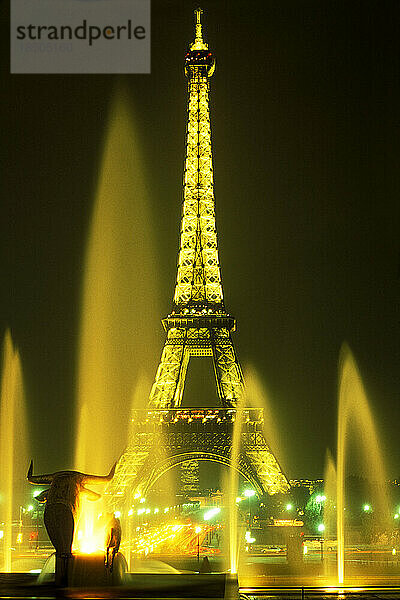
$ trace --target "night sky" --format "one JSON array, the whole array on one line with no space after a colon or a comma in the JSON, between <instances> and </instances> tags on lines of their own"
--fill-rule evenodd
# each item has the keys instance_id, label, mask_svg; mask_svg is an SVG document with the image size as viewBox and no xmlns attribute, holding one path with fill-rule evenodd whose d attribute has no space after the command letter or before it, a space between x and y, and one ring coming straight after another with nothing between
<instances>
[{"instance_id":1,"label":"night sky","mask_svg":"<svg viewBox=\"0 0 400 600\"><path fill-rule=\"evenodd\" d=\"M282 453L279 458L289 478L322 477L326 447L335 451L337 367L341 344L345 339L353 350L363 376L387 458L390 477L400 476L398 435L400 420L400 343L399 316L400 260L399 205L400 7L397 1L260 0L246 1L203 0L205 36L218 61L210 96L217 223L225 300L228 311L237 318L236 348L242 365L252 364L268 391ZM74 395L83 261L110 99L119 80L127 87L144 158L160 277L160 319L171 310L179 239L186 114L186 86L182 61L193 36L193 10L198 4L181 0L152 0L152 75L9 75L8 5L1 2L2 52L1 118L2 125L0 333L9 327L21 353L30 423L33 455L43 467L64 468L71 462L74 421ZM160 321L147 323L159 336L159 349L154 357L154 372L164 340Z\"/></svg>"}]
</instances>

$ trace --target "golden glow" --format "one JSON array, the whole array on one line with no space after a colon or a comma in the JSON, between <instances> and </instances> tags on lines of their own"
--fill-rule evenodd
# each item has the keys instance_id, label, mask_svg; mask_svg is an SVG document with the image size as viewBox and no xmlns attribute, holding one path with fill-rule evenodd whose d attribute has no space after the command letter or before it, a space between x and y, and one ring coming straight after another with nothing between
<instances>
[{"instance_id":1,"label":"golden glow","mask_svg":"<svg viewBox=\"0 0 400 600\"><path fill-rule=\"evenodd\" d=\"M4 337L0 399L0 468L2 501L0 505L0 521L2 525L2 556L4 556L2 571L11 573L11 549L14 545L12 529L13 504L15 481L24 481L28 462L26 425L25 416L25 405L21 366L19 354L13 344L9 330Z\"/></svg>"},{"instance_id":2,"label":"golden glow","mask_svg":"<svg viewBox=\"0 0 400 600\"><path fill-rule=\"evenodd\" d=\"M75 532L72 549L73 553L77 553L90 554L100 552L104 552L105 548L107 518L104 518L102 513L98 514L99 506L100 503L104 504L103 498L96 502L90 501L83 496L80 501L80 513L78 516L78 521Z\"/></svg>"},{"instance_id":3,"label":"golden glow","mask_svg":"<svg viewBox=\"0 0 400 600\"><path fill-rule=\"evenodd\" d=\"M242 373L235 352L229 330L223 327L216 327L211 330L207 328L191 328L187 329L182 327L169 330L152 390L150 396L150 404L157 408L180 407L182 400L186 375L190 356L197 350L210 352L214 360L218 394L224 405L235 406L240 395L243 385Z\"/></svg>"},{"instance_id":4,"label":"golden glow","mask_svg":"<svg viewBox=\"0 0 400 600\"><path fill-rule=\"evenodd\" d=\"M141 372L152 376L158 343L157 334L151 326L159 317L157 285L159 281L152 241L153 236L148 197L140 156L140 145L131 114L129 98L123 90L118 90L112 102L94 203L85 262L78 372L78 405L75 465L78 470L99 473L108 470L126 443L132 389Z\"/></svg>"},{"instance_id":5,"label":"golden glow","mask_svg":"<svg viewBox=\"0 0 400 600\"><path fill-rule=\"evenodd\" d=\"M173 523L165 523L161 525L149 527L146 523L142 526L136 528L136 535L130 540L123 539L122 549L129 554L129 552L140 557L151 553L176 554L177 550L185 554L195 554L197 551L198 535L202 534L199 541L202 542L207 533L201 528L194 528L191 524ZM220 551L215 549L210 549L210 553L217 553Z\"/></svg>"},{"instance_id":6,"label":"golden glow","mask_svg":"<svg viewBox=\"0 0 400 600\"><path fill-rule=\"evenodd\" d=\"M117 465L116 471L113 479L107 487L105 492L108 498L113 504L114 508L121 506L121 497L124 496L126 490L129 489L130 493L134 493L133 499L143 504L146 500L141 494L145 492L142 488L143 482L138 486L140 489L134 488L136 478L139 472L149 455L148 449L137 448L137 425L136 418L129 420L129 431L127 448L121 457ZM146 403L151 385L151 380L142 375L137 378L135 387L132 394L131 409L131 414L134 416L137 409L142 410ZM159 449L162 453L165 447L161 444ZM171 485L167 484L167 489L172 489Z\"/></svg>"},{"instance_id":7,"label":"golden glow","mask_svg":"<svg viewBox=\"0 0 400 600\"><path fill-rule=\"evenodd\" d=\"M239 530L238 523L238 517L237 496L239 484L239 474L238 469L242 444L243 410L245 403L244 391L241 387L241 393L237 407L235 422L233 430L231 452L230 457L232 466L229 472L229 479L227 483L228 494L229 528L229 567L232 574L238 573L239 559L239 553L240 543L238 537Z\"/></svg>"},{"instance_id":8,"label":"golden glow","mask_svg":"<svg viewBox=\"0 0 400 600\"><path fill-rule=\"evenodd\" d=\"M204 50L208 49L207 43L204 43L202 36L201 14L204 12L201 8L197 8L194 12L196 17L195 32L195 42L190 46L191 50Z\"/></svg>"},{"instance_id":9,"label":"golden glow","mask_svg":"<svg viewBox=\"0 0 400 600\"><path fill-rule=\"evenodd\" d=\"M168 334L150 394L148 408L166 410L181 407L187 371L190 357L213 357L218 396L223 407L235 407L243 394L243 377L230 334L235 328L235 321L224 309L217 241L209 105L209 79L213 69L202 69L195 65L186 71L188 78L188 111L181 233L173 312L162 322ZM120 497L138 491L132 488L141 469L147 470L145 479L140 483L144 494L160 475L165 462L157 457L158 465L151 464L152 459L148 448L143 448L138 441L137 432L133 429L128 445L118 464L114 480L107 490L116 506L121 506ZM267 445L261 432L252 451L246 451L246 458L262 487L270 493L287 491L288 484L274 456ZM192 50L203 50L208 47L203 43L200 16L202 11L196 11L196 37ZM213 456L212 460L226 461L226 457ZM170 469L174 458L163 471ZM238 493L236 485L233 501ZM159 443L158 451L165 445Z\"/></svg>"},{"instance_id":10,"label":"golden glow","mask_svg":"<svg viewBox=\"0 0 400 600\"><path fill-rule=\"evenodd\" d=\"M269 396L257 372L252 365L247 365L245 369L246 393L247 402L248 406L263 409L263 431L265 440L268 440L268 445L264 443L264 447L254 454L249 454L252 457L253 465L265 488L269 494L280 493L286 493L290 488L288 482L276 458L276 455L283 456L283 450L278 433L281 429L278 425L271 410L271 403L269 400Z\"/></svg>"},{"instance_id":11,"label":"golden glow","mask_svg":"<svg viewBox=\"0 0 400 600\"><path fill-rule=\"evenodd\" d=\"M223 300L217 243L213 183L213 173L208 96L209 78L200 74L189 79L189 94L186 157L184 181L184 196L180 251L179 255L177 279L174 301L178 306L186 304L191 301L221 304Z\"/></svg>"},{"instance_id":12,"label":"golden glow","mask_svg":"<svg viewBox=\"0 0 400 600\"><path fill-rule=\"evenodd\" d=\"M377 483L376 487L377 493L374 504L377 508L376 512L382 515L382 523L388 523L390 514L388 500L386 493L386 477L381 450L373 418L368 402L359 370L349 347L345 343L341 349L339 379L339 405L337 455L337 537L338 541L337 548L338 583L343 584L345 579L344 566L345 538L344 516L345 506L345 492L344 488L345 474L345 464L346 442L348 438L348 429L352 420L356 423L359 436L364 448L364 456L368 465L368 472L373 473Z\"/></svg>"}]
</instances>

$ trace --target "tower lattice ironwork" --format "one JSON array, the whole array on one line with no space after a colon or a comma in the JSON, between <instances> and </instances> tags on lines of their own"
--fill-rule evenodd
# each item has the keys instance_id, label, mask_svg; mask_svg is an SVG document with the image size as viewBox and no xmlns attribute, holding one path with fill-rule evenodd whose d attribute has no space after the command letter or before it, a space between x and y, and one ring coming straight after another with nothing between
<instances>
[{"instance_id":1,"label":"tower lattice ironwork","mask_svg":"<svg viewBox=\"0 0 400 600\"><path fill-rule=\"evenodd\" d=\"M138 490L144 492L168 469L185 462L204 459L230 465L233 414L244 389L243 377L233 343L231 334L235 329L235 319L225 310L218 252L215 211L209 101L209 83L215 67L215 60L202 36L201 9L196 9L195 41L185 57L185 71L188 81L188 112L181 233L177 275L172 312L162 322L167 336L146 411L133 414L135 424L126 449L119 461L114 479L107 491L114 506L121 505ZM266 441L262 432L262 411L249 411L242 435L242 449L239 460L239 471L262 493L286 492L289 485ZM191 356L212 358L221 409L186 410L181 406L188 364Z\"/></svg>"}]
</instances>

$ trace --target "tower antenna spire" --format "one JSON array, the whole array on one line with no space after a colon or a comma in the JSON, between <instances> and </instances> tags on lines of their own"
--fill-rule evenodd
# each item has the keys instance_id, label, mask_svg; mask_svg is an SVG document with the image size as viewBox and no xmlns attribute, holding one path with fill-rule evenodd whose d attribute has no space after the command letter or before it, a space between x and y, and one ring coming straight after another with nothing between
<instances>
[{"instance_id":1,"label":"tower antenna spire","mask_svg":"<svg viewBox=\"0 0 400 600\"><path fill-rule=\"evenodd\" d=\"M208 45L204 41L202 35L202 29L201 16L203 13L203 9L199 7L194 10L195 18L195 41L191 46L191 50L204 50L208 49Z\"/></svg>"}]
</instances>

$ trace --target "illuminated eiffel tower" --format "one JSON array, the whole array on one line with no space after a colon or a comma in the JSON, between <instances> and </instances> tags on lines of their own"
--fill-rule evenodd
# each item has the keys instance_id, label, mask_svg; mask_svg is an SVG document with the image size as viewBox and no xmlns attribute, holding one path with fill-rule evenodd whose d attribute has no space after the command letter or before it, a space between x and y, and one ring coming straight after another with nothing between
<instances>
[{"instance_id":1,"label":"illuminated eiffel tower","mask_svg":"<svg viewBox=\"0 0 400 600\"><path fill-rule=\"evenodd\" d=\"M162 322L167 336L147 408L132 415L135 426L127 447L119 461L114 479L107 490L114 506L122 506L139 491L144 494L167 470L178 465L188 464L187 473L196 477L197 460L210 460L229 466L235 408L243 392L243 377L230 333L235 330L235 319L225 310L217 243L209 105L209 81L215 69L215 60L202 36L201 9L196 9L195 39L185 57L185 73L188 80L188 116L180 247L173 310ZM239 459L239 470L260 494L288 491L289 485L266 441L262 431L263 418L261 409L246 409L242 437L242 449ZM220 408L185 409L181 407L189 357L212 357Z\"/></svg>"}]
</instances>

